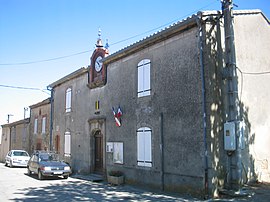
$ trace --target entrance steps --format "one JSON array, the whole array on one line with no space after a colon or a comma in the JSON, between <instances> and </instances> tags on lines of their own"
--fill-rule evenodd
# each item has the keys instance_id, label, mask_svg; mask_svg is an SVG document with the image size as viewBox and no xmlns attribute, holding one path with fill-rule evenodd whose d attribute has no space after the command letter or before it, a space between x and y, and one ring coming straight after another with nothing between
<instances>
[{"instance_id":1,"label":"entrance steps","mask_svg":"<svg viewBox=\"0 0 270 202\"><path fill-rule=\"evenodd\" d=\"M94 182L100 182L104 180L104 177L101 175L93 173L87 175L79 174L73 174L71 177L75 178L89 181Z\"/></svg>"}]
</instances>

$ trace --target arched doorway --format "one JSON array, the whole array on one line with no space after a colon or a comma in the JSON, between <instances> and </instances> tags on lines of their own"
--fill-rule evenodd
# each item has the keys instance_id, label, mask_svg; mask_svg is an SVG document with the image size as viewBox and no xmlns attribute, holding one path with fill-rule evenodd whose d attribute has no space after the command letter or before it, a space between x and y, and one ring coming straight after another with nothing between
<instances>
[{"instance_id":1,"label":"arched doorway","mask_svg":"<svg viewBox=\"0 0 270 202\"><path fill-rule=\"evenodd\" d=\"M103 173L103 138L102 134L100 130L97 130L94 134L94 153L95 151L94 158L94 172L97 173Z\"/></svg>"}]
</instances>

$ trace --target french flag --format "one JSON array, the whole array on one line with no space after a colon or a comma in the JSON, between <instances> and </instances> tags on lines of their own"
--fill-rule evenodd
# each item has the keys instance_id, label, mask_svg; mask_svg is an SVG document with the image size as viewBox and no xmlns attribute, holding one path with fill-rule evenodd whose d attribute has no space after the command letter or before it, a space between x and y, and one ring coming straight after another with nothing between
<instances>
[{"instance_id":1,"label":"french flag","mask_svg":"<svg viewBox=\"0 0 270 202\"><path fill-rule=\"evenodd\" d=\"M122 116L122 112L119 106L117 113L115 111L113 106L112 109L114 117L116 124L116 126L120 127L121 125L121 121L120 117Z\"/></svg>"},{"instance_id":2,"label":"french flag","mask_svg":"<svg viewBox=\"0 0 270 202\"><path fill-rule=\"evenodd\" d=\"M122 112L120 106L118 108L117 116L119 119L122 115Z\"/></svg>"}]
</instances>

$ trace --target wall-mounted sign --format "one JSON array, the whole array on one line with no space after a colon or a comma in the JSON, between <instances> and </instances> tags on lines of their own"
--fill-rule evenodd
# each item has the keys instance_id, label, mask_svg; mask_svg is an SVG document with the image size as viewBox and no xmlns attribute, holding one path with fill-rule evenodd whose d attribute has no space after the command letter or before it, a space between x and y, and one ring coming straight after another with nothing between
<instances>
[{"instance_id":1,"label":"wall-mounted sign","mask_svg":"<svg viewBox=\"0 0 270 202\"><path fill-rule=\"evenodd\" d=\"M108 153L112 153L113 155L113 163L118 164L123 164L123 142L107 142L106 145L106 152Z\"/></svg>"},{"instance_id":2,"label":"wall-mounted sign","mask_svg":"<svg viewBox=\"0 0 270 202\"><path fill-rule=\"evenodd\" d=\"M119 164L123 164L123 142L114 142L113 149L113 162Z\"/></svg>"},{"instance_id":3,"label":"wall-mounted sign","mask_svg":"<svg viewBox=\"0 0 270 202\"><path fill-rule=\"evenodd\" d=\"M107 142L106 147L106 152L112 153L113 151L113 142Z\"/></svg>"}]
</instances>

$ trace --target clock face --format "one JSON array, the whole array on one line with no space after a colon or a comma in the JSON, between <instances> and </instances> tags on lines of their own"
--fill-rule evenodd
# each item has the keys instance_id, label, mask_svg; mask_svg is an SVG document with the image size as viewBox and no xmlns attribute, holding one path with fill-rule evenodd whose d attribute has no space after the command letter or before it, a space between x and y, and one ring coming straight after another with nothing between
<instances>
[{"instance_id":1,"label":"clock face","mask_svg":"<svg viewBox=\"0 0 270 202\"><path fill-rule=\"evenodd\" d=\"M101 56L98 56L95 61L95 69L97 72L101 71L102 67L103 67L103 63L101 62L102 58Z\"/></svg>"}]
</instances>

